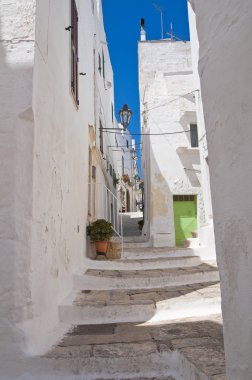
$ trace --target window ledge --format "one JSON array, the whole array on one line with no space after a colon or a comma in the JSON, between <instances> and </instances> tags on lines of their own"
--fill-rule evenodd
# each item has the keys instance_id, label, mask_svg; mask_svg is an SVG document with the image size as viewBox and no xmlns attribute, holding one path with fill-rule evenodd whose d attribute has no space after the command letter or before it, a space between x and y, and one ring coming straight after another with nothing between
<instances>
[{"instance_id":1,"label":"window ledge","mask_svg":"<svg viewBox=\"0 0 252 380\"><path fill-rule=\"evenodd\" d=\"M179 154L188 153L195 153L199 152L199 147L182 146L181 146L180 146L176 148L176 152Z\"/></svg>"}]
</instances>

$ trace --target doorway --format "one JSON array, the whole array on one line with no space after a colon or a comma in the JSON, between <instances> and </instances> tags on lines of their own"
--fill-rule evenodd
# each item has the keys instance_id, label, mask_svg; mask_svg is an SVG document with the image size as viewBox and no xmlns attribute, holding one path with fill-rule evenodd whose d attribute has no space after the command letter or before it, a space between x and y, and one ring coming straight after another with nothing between
<instances>
[{"instance_id":1,"label":"doorway","mask_svg":"<svg viewBox=\"0 0 252 380\"><path fill-rule=\"evenodd\" d=\"M192 237L192 232L197 231L197 195L173 195L174 220L175 236L176 246L183 246L186 239Z\"/></svg>"}]
</instances>

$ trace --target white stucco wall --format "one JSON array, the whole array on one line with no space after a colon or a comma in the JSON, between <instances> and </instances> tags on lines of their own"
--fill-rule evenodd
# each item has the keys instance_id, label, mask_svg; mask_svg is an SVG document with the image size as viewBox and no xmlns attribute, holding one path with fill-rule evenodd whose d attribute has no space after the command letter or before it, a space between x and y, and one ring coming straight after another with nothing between
<instances>
[{"instance_id":1,"label":"white stucco wall","mask_svg":"<svg viewBox=\"0 0 252 380\"><path fill-rule=\"evenodd\" d=\"M145 213L146 221L144 229L149 235L155 245L159 244L171 246L175 245L173 205L173 194L196 194L198 199L198 205L199 225L205 221L202 193L200 185L201 179L199 152L197 148L191 149L190 134L183 131L190 130L190 123L197 123L194 94L193 77L190 46L190 42L171 42L167 40L162 41L143 41L139 43L139 71L140 95L142 118L142 133L150 133L181 132L177 135L143 136L143 172L145 187ZM149 231L145 230L149 227Z\"/></svg>"},{"instance_id":2,"label":"white stucco wall","mask_svg":"<svg viewBox=\"0 0 252 380\"><path fill-rule=\"evenodd\" d=\"M79 21L79 71L87 74L79 77L79 109L77 110L72 97L70 85L70 33L64 29L71 24L70 13L70 1L59 2L55 0L3 0L0 5L0 79L1 89L0 100L1 162L2 182L1 189L1 253L2 263L0 269L1 299L0 330L0 360L1 375L15 371L22 373L22 364L13 365L13 360L22 359L24 354L39 354L45 352L69 327L58 322L58 306L72 290L72 274L81 270L86 251L86 228L88 212L88 143L89 125L99 128L98 121L102 111L106 127L110 127L111 107L113 100L113 75L108 53L102 18L102 9L92 11L92 1L77 2ZM106 69L106 82L99 78L99 84L95 83L95 60L100 46L104 46ZM98 160L98 177L106 184L104 163ZM104 89L99 94L95 85ZM97 129L97 141L100 136ZM36 29L35 24L35 7L36 11Z\"/></svg>"},{"instance_id":3,"label":"white stucco wall","mask_svg":"<svg viewBox=\"0 0 252 380\"><path fill-rule=\"evenodd\" d=\"M246 380L252 378L252 324L251 320L252 310L251 302L252 286L252 241L251 237L252 225L252 205L250 198L252 185L251 176L252 163L251 152L252 131L251 127L252 115L252 77L251 73L252 55L250 40L252 33L252 5L250 0L239 2L232 0L210 0L204 1L196 0L191 2L196 13L200 49L199 54L199 69L208 143L210 173L217 254L220 269L226 357L227 361L227 380Z\"/></svg>"},{"instance_id":4,"label":"white stucco wall","mask_svg":"<svg viewBox=\"0 0 252 380\"><path fill-rule=\"evenodd\" d=\"M192 58L193 75L194 83L194 89L198 91L195 94L195 102L196 106L199 141L199 145L201 169L201 183L204 200L205 220L205 224L202 225L199 231L199 235L201 244L204 248L204 258L212 259L216 259L216 254L213 219L212 214L212 205L209 170L208 157L207 135L206 132L203 107L199 74L198 70L199 50L199 44L196 26L196 19L195 14L191 7L190 3L188 3L188 9L190 32L190 39Z\"/></svg>"},{"instance_id":5,"label":"white stucco wall","mask_svg":"<svg viewBox=\"0 0 252 380\"><path fill-rule=\"evenodd\" d=\"M33 66L34 60L34 29L35 1L31 0L16 1L8 0L2 0L0 6L0 81L1 85L0 98L0 169L1 175L0 198L0 246L1 254L0 277L0 361L1 375L5 378L6 372L12 373L16 370L13 359L16 363L24 346L24 336L17 324L24 319L26 306L30 299L29 279L22 274L27 272L30 262L31 224L32 173L33 169L32 161L33 149L33 119L31 107Z\"/></svg>"}]
</instances>

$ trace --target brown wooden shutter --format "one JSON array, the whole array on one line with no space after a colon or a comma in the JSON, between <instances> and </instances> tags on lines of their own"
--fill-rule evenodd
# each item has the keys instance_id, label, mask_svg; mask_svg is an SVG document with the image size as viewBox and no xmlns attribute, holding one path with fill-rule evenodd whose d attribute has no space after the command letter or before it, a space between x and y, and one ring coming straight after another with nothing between
<instances>
[{"instance_id":1,"label":"brown wooden shutter","mask_svg":"<svg viewBox=\"0 0 252 380\"><path fill-rule=\"evenodd\" d=\"M72 25L71 32L71 88L72 92L76 105L79 105L78 88L78 14L76 5L75 0L71 0L71 27Z\"/></svg>"}]
</instances>

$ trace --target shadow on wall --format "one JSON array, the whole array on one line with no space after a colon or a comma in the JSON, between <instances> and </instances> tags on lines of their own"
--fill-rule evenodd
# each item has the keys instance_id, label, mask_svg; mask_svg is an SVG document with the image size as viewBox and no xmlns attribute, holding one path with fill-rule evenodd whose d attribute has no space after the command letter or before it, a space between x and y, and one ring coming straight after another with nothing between
<instances>
[{"instance_id":1,"label":"shadow on wall","mask_svg":"<svg viewBox=\"0 0 252 380\"><path fill-rule=\"evenodd\" d=\"M31 44L30 40L19 45L19 41L13 42L6 38L1 28L1 16L0 18L0 84L1 88L0 97L0 144L1 176L0 199L1 214L0 218L1 252L0 281L0 340L1 374L3 374L6 368L12 368L16 355L25 349L23 335L17 326L30 314L29 298L31 299L29 283L30 254L31 232L32 204L33 162L33 115L31 106L32 80L33 73L32 64L23 64L22 55L26 46L25 55L32 57L33 53L30 49Z\"/></svg>"},{"instance_id":2,"label":"shadow on wall","mask_svg":"<svg viewBox=\"0 0 252 380\"><path fill-rule=\"evenodd\" d=\"M201 175L200 164L200 158L199 151L195 150L191 151L193 150L188 149L178 153L178 154L186 175L192 187L200 187L200 183L199 176Z\"/></svg>"}]
</instances>

